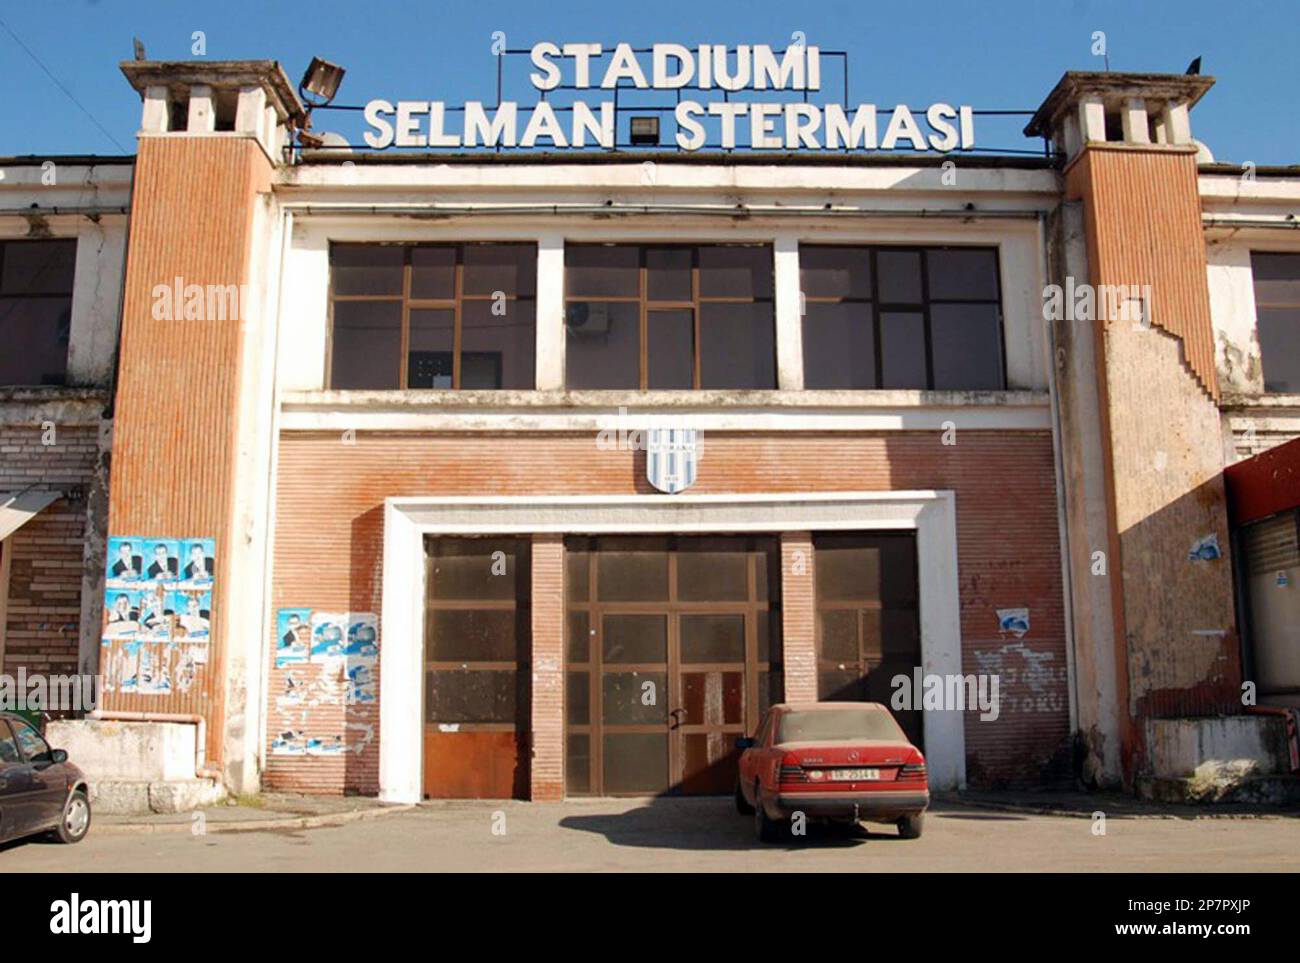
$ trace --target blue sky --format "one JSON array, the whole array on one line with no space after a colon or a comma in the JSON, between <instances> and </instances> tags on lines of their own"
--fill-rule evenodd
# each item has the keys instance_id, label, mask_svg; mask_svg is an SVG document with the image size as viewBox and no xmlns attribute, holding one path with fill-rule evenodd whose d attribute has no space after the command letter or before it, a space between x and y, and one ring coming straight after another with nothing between
<instances>
[{"instance_id":1,"label":"blue sky","mask_svg":"<svg viewBox=\"0 0 1300 963\"><path fill-rule=\"evenodd\" d=\"M503 31L512 49L542 40L599 42L764 43L783 48L795 30L823 49L846 49L851 53L850 100L881 104L967 103L979 108L1033 109L1066 69L1103 69L1102 60L1091 53L1093 31L1105 31L1110 69L1181 72L1196 54L1219 82L1193 113L1193 131L1223 161L1275 164L1300 163L1300 112L1295 105L1296 51L1300 49L1300 5L1293 0L1177 0L1007 0L1003 2L828 0L719 2L715 0L611 0L607 2L445 2L225 0L219 3L172 0L3 0L0 7L0 82L5 90L0 154L132 153L140 103L116 66L132 54L132 36L141 37L151 59L190 59L193 32L204 32L207 59L277 58L295 83L313 53L334 60L349 69L338 102L359 104L371 99L494 100L496 66L490 51L493 31ZM1034 148L1014 121L981 121L977 133L984 146ZM515 83L507 85L507 98L532 103L523 63ZM347 120L334 113L321 126L342 127ZM44 64L57 83L26 53L13 34Z\"/></svg>"}]
</instances>

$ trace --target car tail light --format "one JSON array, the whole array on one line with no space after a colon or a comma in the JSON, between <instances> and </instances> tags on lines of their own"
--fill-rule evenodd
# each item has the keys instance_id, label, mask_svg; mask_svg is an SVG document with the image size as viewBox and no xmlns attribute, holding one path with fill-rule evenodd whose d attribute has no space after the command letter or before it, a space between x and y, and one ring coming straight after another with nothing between
<instances>
[{"instance_id":1,"label":"car tail light","mask_svg":"<svg viewBox=\"0 0 1300 963\"><path fill-rule=\"evenodd\" d=\"M786 756L782 761L779 772L779 783L805 783L809 780L807 774L799 764L795 756Z\"/></svg>"},{"instance_id":2,"label":"car tail light","mask_svg":"<svg viewBox=\"0 0 1300 963\"><path fill-rule=\"evenodd\" d=\"M927 777L926 767L924 763L914 763L904 765L899 772L897 779L900 781L925 781Z\"/></svg>"}]
</instances>

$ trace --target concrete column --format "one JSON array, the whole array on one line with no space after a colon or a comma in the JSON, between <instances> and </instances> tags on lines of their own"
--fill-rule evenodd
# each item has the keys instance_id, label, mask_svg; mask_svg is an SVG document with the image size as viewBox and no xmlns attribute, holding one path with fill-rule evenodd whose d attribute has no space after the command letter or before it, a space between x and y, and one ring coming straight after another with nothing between
<instances>
[{"instance_id":1,"label":"concrete column","mask_svg":"<svg viewBox=\"0 0 1300 963\"><path fill-rule=\"evenodd\" d=\"M536 389L541 390L555 390L564 388L564 352L565 348L564 303L564 239L562 234L548 234L539 239L537 271L536 328Z\"/></svg>"},{"instance_id":2,"label":"concrete column","mask_svg":"<svg viewBox=\"0 0 1300 963\"><path fill-rule=\"evenodd\" d=\"M1148 116L1145 101L1140 98L1127 98L1124 103L1121 116L1124 142L1144 144L1150 143L1150 137L1148 125Z\"/></svg>"},{"instance_id":3,"label":"concrete column","mask_svg":"<svg viewBox=\"0 0 1300 963\"><path fill-rule=\"evenodd\" d=\"M215 102L212 88L205 85L195 85L191 87L187 126L187 130L192 133L205 133L215 131Z\"/></svg>"},{"instance_id":4,"label":"concrete column","mask_svg":"<svg viewBox=\"0 0 1300 963\"><path fill-rule=\"evenodd\" d=\"M815 643L815 607L814 561L811 532L786 532L780 536L782 584L783 651L785 681L785 701L790 702L816 701L818 694Z\"/></svg>"},{"instance_id":5,"label":"concrete column","mask_svg":"<svg viewBox=\"0 0 1300 963\"><path fill-rule=\"evenodd\" d=\"M1083 143L1092 142L1106 142L1104 103L1100 96L1088 96L1081 99L1078 105L1078 115Z\"/></svg>"},{"instance_id":6,"label":"concrete column","mask_svg":"<svg viewBox=\"0 0 1300 963\"><path fill-rule=\"evenodd\" d=\"M266 108L266 98L265 91L259 86L249 86L241 88L238 95L235 128L238 132L258 134L264 120L263 114Z\"/></svg>"},{"instance_id":7,"label":"concrete column","mask_svg":"<svg viewBox=\"0 0 1300 963\"><path fill-rule=\"evenodd\" d=\"M781 390L800 390L804 388L804 377L802 347L802 324L803 302L801 291L797 236L787 233L777 235L774 244L775 322L778 386Z\"/></svg>"},{"instance_id":8,"label":"concrete column","mask_svg":"<svg viewBox=\"0 0 1300 963\"><path fill-rule=\"evenodd\" d=\"M1186 103L1166 103L1163 112L1163 120L1168 142L1172 144L1190 144L1192 140L1190 129L1189 111Z\"/></svg>"},{"instance_id":9,"label":"concrete column","mask_svg":"<svg viewBox=\"0 0 1300 963\"><path fill-rule=\"evenodd\" d=\"M532 682L530 796L533 801L554 801L564 798L564 645L565 623L563 578L564 552L562 536L557 534L542 534L533 536L531 570Z\"/></svg>"},{"instance_id":10,"label":"concrete column","mask_svg":"<svg viewBox=\"0 0 1300 963\"><path fill-rule=\"evenodd\" d=\"M166 86L149 86L144 93L141 131L145 132L158 133L167 131L169 124L169 92Z\"/></svg>"}]
</instances>

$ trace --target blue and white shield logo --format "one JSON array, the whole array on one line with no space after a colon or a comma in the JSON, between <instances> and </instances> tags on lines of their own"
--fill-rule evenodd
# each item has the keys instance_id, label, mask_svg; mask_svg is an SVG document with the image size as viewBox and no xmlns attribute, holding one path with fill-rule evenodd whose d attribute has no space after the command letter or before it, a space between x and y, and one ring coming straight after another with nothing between
<instances>
[{"instance_id":1,"label":"blue and white shield logo","mask_svg":"<svg viewBox=\"0 0 1300 963\"><path fill-rule=\"evenodd\" d=\"M649 483L657 489L668 494L677 494L690 486L696 481L699 452L698 433L696 429L680 429L652 428L646 430L646 472Z\"/></svg>"}]
</instances>

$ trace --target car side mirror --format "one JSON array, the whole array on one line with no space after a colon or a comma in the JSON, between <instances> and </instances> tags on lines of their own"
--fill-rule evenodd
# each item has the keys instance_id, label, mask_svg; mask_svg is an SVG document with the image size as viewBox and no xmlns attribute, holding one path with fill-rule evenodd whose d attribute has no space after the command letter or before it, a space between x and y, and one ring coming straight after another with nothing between
<instances>
[{"instance_id":1,"label":"car side mirror","mask_svg":"<svg viewBox=\"0 0 1300 963\"><path fill-rule=\"evenodd\" d=\"M60 749L53 749L50 754L50 761L54 764L66 763L68 759L68 754L66 750Z\"/></svg>"},{"instance_id":2,"label":"car side mirror","mask_svg":"<svg viewBox=\"0 0 1300 963\"><path fill-rule=\"evenodd\" d=\"M755 744L755 739L748 737L740 737L735 740L735 748L741 750L752 748Z\"/></svg>"}]
</instances>

